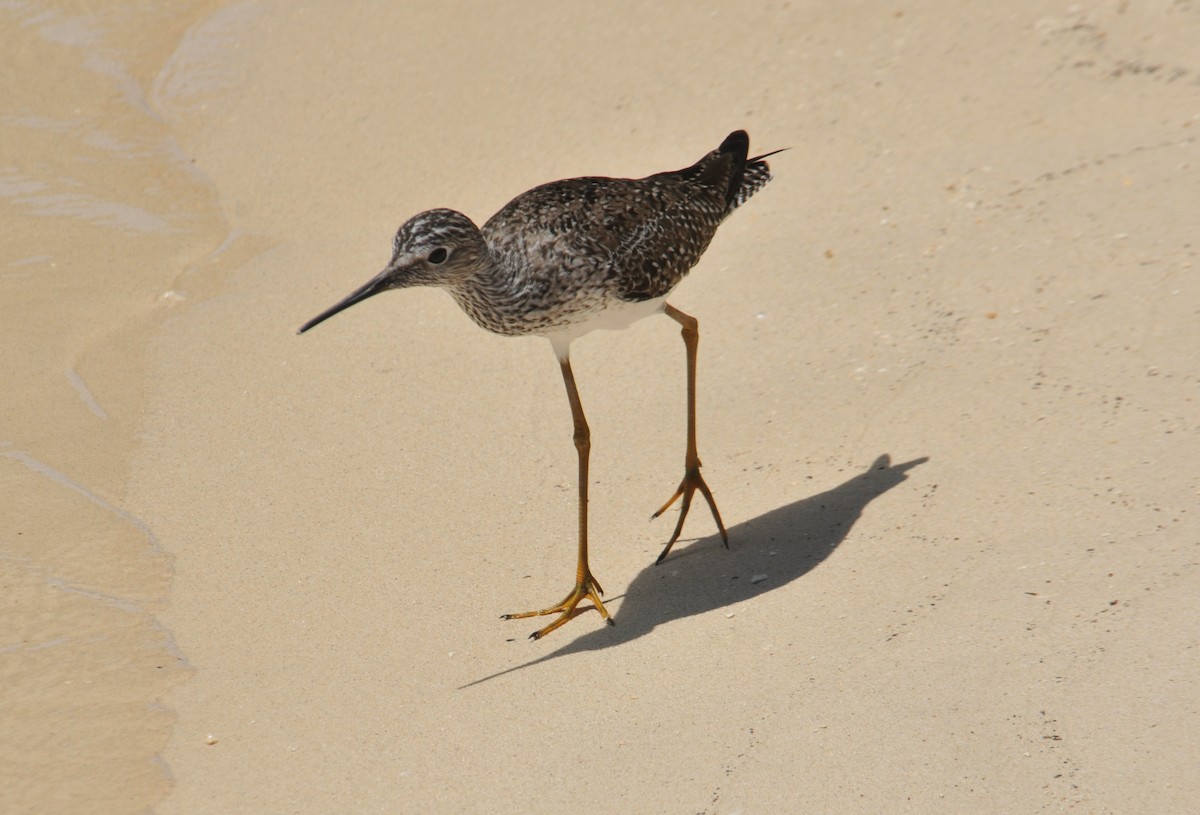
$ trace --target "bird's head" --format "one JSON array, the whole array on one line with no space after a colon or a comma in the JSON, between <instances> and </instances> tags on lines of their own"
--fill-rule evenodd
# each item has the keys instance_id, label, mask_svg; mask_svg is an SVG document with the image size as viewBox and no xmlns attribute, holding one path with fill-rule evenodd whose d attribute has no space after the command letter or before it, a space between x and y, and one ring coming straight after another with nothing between
<instances>
[{"instance_id":1,"label":"bird's head","mask_svg":"<svg viewBox=\"0 0 1200 815\"><path fill-rule=\"evenodd\" d=\"M297 333L302 333L339 312L384 290L417 286L434 286L453 287L476 271L486 260L488 250L478 227L465 215L451 209L434 209L416 215L399 228L393 241L392 258L384 269L364 285L330 308L304 324Z\"/></svg>"}]
</instances>

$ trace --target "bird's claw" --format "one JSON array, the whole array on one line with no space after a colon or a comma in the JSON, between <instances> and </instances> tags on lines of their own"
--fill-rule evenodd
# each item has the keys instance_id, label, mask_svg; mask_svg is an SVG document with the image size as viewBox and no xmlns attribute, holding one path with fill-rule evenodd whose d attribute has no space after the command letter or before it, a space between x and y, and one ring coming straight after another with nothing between
<instances>
[{"instance_id":1,"label":"bird's claw","mask_svg":"<svg viewBox=\"0 0 1200 815\"><path fill-rule=\"evenodd\" d=\"M672 536L655 562L659 565L665 559L682 532L683 525L690 509L694 493L699 490L704 497L711 511L718 528L725 547L728 548L728 536L711 492L700 473L700 466L698 462L686 466L684 477L676 491L668 501L651 516L651 520L658 518L681 497L683 499L679 517Z\"/></svg>"},{"instance_id":2,"label":"bird's claw","mask_svg":"<svg viewBox=\"0 0 1200 815\"><path fill-rule=\"evenodd\" d=\"M542 638L575 617L595 607L609 626L615 624L600 598L604 590L589 572L578 582L570 593L559 603L546 608L534 611L500 615L502 619L508 620L555 614L561 615L549 624L531 634L529 638L535 640ZM593 605L580 607L578 604L585 599L590 600Z\"/></svg>"}]
</instances>

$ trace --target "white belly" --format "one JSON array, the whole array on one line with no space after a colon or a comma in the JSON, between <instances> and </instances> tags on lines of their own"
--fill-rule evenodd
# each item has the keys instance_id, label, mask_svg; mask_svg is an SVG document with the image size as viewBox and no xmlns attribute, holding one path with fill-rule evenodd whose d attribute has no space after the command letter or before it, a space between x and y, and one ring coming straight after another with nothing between
<instances>
[{"instance_id":1,"label":"white belly","mask_svg":"<svg viewBox=\"0 0 1200 815\"><path fill-rule=\"evenodd\" d=\"M570 342L594 330L620 330L628 327L640 319L663 312L665 297L635 302L609 301L607 307L584 316L579 320L546 334L559 358L565 360Z\"/></svg>"}]
</instances>

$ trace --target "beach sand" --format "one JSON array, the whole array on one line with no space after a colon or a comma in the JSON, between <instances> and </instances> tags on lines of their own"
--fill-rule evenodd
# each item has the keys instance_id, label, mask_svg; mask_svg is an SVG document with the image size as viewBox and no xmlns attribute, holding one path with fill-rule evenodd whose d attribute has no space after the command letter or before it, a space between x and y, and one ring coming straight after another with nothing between
<instances>
[{"instance_id":1,"label":"beach sand","mask_svg":"<svg viewBox=\"0 0 1200 815\"><path fill-rule=\"evenodd\" d=\"M6 812L882 812L1192 812L1200 803L1200 285L1195 222L1200 200L1200 8L1185 2L1016 3L554 4L29 3L0 8L8 93L0 107L7 159L0 180L7 236L0 258L7 388L0 439L0 571L7 601L0 623L0 810ZM487 335L438 290L408 290L374 298L299 338L294 330L383 267L395 226L420 210L449 205L481 222L514 195L544 181L579 175L639 176L688 165L740 127L772 158L775 180L731 218L671 302L700 320L699 452L731 536L727 551L699 505L668 562L652 566L677 517L646 520L679 482L684 448L684 355L675 322L658 317L576 342L571 357L592 431L591 552L615 627L588 612L542 641L526 640L537 623L499 616L557 601L574 578L575 467L570 414L547 342Z\"/></svg>"}]
</instances>

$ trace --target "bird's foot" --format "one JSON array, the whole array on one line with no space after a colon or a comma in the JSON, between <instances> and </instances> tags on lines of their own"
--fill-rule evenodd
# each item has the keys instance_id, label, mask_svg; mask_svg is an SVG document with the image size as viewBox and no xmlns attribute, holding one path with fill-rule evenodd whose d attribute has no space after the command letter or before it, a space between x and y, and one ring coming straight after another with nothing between
<instances>
[{"instance_id":1,"label":"bird's foot","mask_svg":"<svg viewBox=\"0 0 1200 815\"><path fill-rule=\"evenodd\" d=\"M531 634L530 639L539 639L553 631L575 617L594 607L609 626L614 624L600 597L603 593L603 589L590 573L585 573L583 580L578 581L572 591L558 604L540 610L502 615L502 619L507 620L554 614L561 615L549 624ZM591 601L592 605L579 607L578 604L585 599Z\"/></svg>"},{"instance_id":2,"label":"bird's foot","mask_svg":"<svg viewBox=\"0 0 1200 815\"><path fill-rule=\"evenodd\" d=\"M672 547L680 536L684 522L690 509L694 493L699 490L707 502L718 528L725 547L728 548L728 537L712 494L700 473L700 462L687 463L685 467L685 475L674 495L656 512L652 515L651 520L658 518L682 496L683 500L679 517L673 534L655 563L660 564L666 558Z\"/></svg>"}]
</instances>

